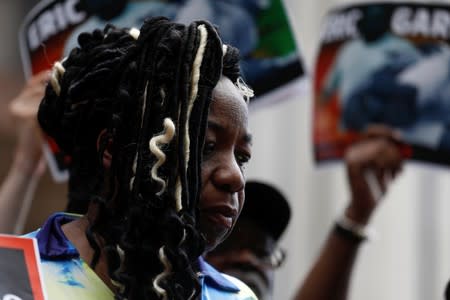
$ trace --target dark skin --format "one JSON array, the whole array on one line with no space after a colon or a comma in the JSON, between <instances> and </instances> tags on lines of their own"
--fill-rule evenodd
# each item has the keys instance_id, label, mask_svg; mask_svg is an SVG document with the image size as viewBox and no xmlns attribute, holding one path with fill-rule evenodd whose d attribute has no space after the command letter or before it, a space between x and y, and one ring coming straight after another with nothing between
<instances>
[{"instance_id":1,"label":"dark skin","mask_svg":"<svg viewBox=\"0 0 450 300\"><path fill-rule=\"evenodd\" d=\"M222 241L231 231L243 206L245 181L244 176L244 167L251 157L251 137L248 131L248 114L247 105L238 90L228 78L222 77L213 91L213 96L208 117L208 125L205 139L204 158L202 164L202 188L199 205L200 215L200 229L205 236L207 243L206 247L207 251L212 249ZM66 224L62 226L63 232L79 252L81 259L87 262L91 262L94 252L85 235L86 230L97 214L97 204L91 204L86 215L81 218ZM107 263L106 256L102 253L94 271L112 291L117 290L112 284L107 271ZM110 164L111 154L106 150L102 161L106 169ZM102 237L97 235L97 242L102 246Z\"/></svg>"},{"instance_id":2,"label":"dark skin","mask_svg":"<svg viewBox=\"0 0 450 300\"><path fill-rule=\"evenodd\" d=\"M236 88L228 78L223 77L213 91L213 97L208 118L208 128L206 133L202 167L202 191L199 205L200 215L200 227L207 240L207 251L213 249L229 235L242 209L244 201L244 189L245 183L244 168L251 156L251 136L248 131L248 117L247 105Z\"/></svg>"}]
</instances>

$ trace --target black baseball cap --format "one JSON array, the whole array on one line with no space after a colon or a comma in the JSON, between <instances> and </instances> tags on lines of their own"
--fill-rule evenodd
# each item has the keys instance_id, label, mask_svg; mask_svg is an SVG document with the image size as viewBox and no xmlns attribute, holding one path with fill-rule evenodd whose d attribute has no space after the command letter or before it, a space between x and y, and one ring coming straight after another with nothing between
<instances>
[{"instance_id":1,"label":"black baseball cap","mask_svg":"<svg viewBox=\"0 0 450 300\"><path fill-rule=\"evenodd\" d=\"M245 201L243 209L239 218L245 218L253 220L267 232L277 241L281 236L285 230L289 222L291 214L291 209L287 200L284 196L278 189L271 185L266 183L254 181L247 181L245 188Z\"/></svg>"}]
</instances>

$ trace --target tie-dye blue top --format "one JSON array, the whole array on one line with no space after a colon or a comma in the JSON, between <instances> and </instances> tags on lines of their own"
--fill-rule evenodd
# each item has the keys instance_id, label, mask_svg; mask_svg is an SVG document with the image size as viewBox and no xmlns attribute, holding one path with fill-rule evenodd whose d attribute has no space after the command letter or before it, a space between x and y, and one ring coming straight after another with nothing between
<instances>
[{"instance_id":1,"label":"tie-dye blue top","mask_svg":"<svg viewBox=\"0 0 450 300\"><path fill-rule=\"evenodd\" d=\"M49 300L77 300L81 299L88 300L114 300L114 294L89 266L86 262L81 259L77 250L65 236L61 229L62 225L71 221L80 216L58 213L51 216L43 226L42 228L27 235L27 237L33 237L37 239L41 259L43 279L47 295ZM199 263L201 271L200 279L202 287L202 300L257 300L256 296L244 283L233 277L220 273L200 258Z\"/></svg>"}]
</instances>

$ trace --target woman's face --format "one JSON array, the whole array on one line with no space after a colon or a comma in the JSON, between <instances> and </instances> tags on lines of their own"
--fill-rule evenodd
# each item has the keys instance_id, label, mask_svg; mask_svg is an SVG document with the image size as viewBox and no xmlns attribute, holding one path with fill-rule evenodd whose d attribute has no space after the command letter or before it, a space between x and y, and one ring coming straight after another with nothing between
<instances>
[{"instance_id":1,"label":"woman's face","mask_svg":"<svg viewBox=\"0 0 450 300\"><path fill-rule=\"evenodd\" d=\"M222 77L213 91L213 99L211 103L203 152L202 173L202 189L199 206L200 216L200 228L207 241L206 250L209 251L219 244L231 231L243 206L245 181L244 176L244 168L251 156L251 136L248 131L248 114L247 105L238 90L228 78Z\"/></svg>"}]
</instances>

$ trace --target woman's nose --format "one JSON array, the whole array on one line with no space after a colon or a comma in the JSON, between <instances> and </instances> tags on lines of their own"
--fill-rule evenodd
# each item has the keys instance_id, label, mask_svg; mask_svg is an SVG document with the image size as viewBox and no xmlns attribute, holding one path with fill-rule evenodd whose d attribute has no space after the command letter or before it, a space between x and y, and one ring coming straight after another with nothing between
<instances>
[{"instance_id":1,"label":"woman's nose","mask_svg":"<svg viewBox=\"0 0 450 300\"><path fill-rule=\"evenodd\" d=\"M233 154L232 158L222 160L220 166L216 170L214 176L214 182L219 188L228 192L234 193L243 190L245 185L245 181L243 173Z\"/></svg>"}]
</instances>

